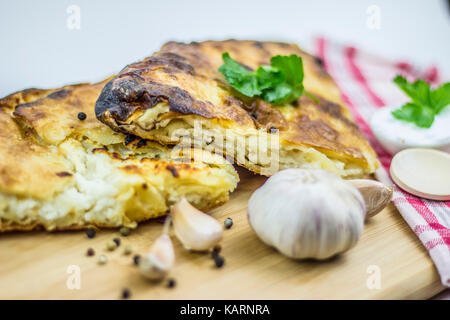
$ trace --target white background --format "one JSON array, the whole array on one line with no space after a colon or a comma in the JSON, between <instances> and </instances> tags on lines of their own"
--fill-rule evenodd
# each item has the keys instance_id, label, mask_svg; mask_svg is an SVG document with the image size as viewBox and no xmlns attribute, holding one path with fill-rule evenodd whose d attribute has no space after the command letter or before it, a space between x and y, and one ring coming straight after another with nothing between
<instances>
[{"instance_id":1,"label":"white background","mask_svg":"<svg viewBox=\"0 0 450 320\"><path fill-rule=\"evenodd\" d=\"M126 0L116 1L51 0L32 1L18 0L12 1L0 0L0 96L28 87L56 87L69 83L100 80L117 71L127 64L149 55L167 40L189 41L206 39L245 38L288 40L296 42L307 49L311 47L313 36L322 35L349 43L390 58L407 58L420 63L435 63L450 75L450 15L445 1L434 0L430 1L381 1L349 0L345 1L293 0L252 1L238 0L197 0L183 1L165 0L151 1ZM366 26L367 16L366 10L371 5L377 5L381 10L381 30L371 30ZM69 15L66 11L69 5L78 5L81 10L81 30L71 30L65 25Z\"/></svg>"}]
</instances>

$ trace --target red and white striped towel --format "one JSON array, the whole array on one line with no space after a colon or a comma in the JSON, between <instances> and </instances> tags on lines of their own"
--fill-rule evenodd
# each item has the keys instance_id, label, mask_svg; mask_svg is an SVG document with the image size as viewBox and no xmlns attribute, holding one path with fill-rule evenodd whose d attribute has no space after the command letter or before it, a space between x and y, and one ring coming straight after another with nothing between
<instances>
[{"instance_id":1,"label":"red and white striped towel","mask_svg":"<svg viewBox=\"0 0 450 320\"><path fill-rule=\"evenodd\" d=\"M389 176L389 168L392 157L386 152L375 138L368 124L369 119L374 111L386 105L401 105L409 99L391 82L395 75L402 74L409 79L422 78L432 84L438 84L439 76L436 66L423 71L408 63L402 62L394 62L360 51L355 48L336 43L324 38L316 38L316 55L321 58L325 68L340 88L343 100L352 112L355 120L374 148L382 164L376 175L377 179L387 184L393 184ZM419 238L428 251L441 277L442 284L450 288L450 201L432 201L416 197L394 186L393 202L404 219Z\"/></svg>"}]
</instances>

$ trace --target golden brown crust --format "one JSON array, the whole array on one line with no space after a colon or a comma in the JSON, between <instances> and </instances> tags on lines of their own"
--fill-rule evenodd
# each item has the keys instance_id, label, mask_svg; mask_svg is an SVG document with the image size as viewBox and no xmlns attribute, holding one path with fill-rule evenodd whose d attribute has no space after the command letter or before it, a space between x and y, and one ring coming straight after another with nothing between
<instances>
[{"instance_id":1,"label":"golden brown crust","mask_svg":"<svg viewBox=\"0 0 450 320\"><path fill-rule=\"evenodd\" d=\"M47 96L49 94L57 90L58 89L44 89L30 88L25 90L13 93L1 99L0 100L0 109L2 109L6 112L10 111L10 113L14 111L15 106L33 101L41 97Z\"/></svg>"},{"instance_id":2,"label":"golden brown crust","mask_svg":"<svg viewBox=\"0 0 450 320\"><path fill-rule=\"evenodd\" d=\"M154 122L171 117L196 116L206 119L218 119L227 124L227 128L242 128L253 129L264 128L268 130L272 127L279 129L282 146L294 145L312 147L322 151L338 159L354 162L368 172L373 172L378 165L376 154L353 121L349 111L342 103L338 88L317 59L301 50L296 45L284 43L235 40L209 41L187 44L172 42L165 44L160 51L142 61L130 65L125 68L105 86L96 104L96 116L115 130L140 135L144 138L159 139L149 133L145 137L131 123L145 111L154 107L161 102L166 102L169 106L169 111ZM270 64L270 58L278 54L282 55L297 54L303 58L305 73L304 85L307 90L317 97L319 101L314 101L304 96L292 105L274 107L259 99L250 99L240 96L230 88L218 70L222 62L221 56L223 52L229 52L231 57L250 69L254 69L263 64ZM146 127L142 130L147 132L155 128Z\"/></svg>"},{"instance_id":3,"label":"golden brown crust","mask_svg":"<svg viewBox=\"0 0 450 320\"><path fill-rule=\"evenodd\" d=\"M30 96L27 103L17 105L13 114L15 118L25 127L32 128L37 135L42 139L44 143L53 145L60 143L70 136L75 137L86 136L99 143L104 144L110 144L123 141L123 136L112 131L96 119L93 107L98 97L101 90L110 79L105 80L94 84L79 84L66 86L60 89L54 89L47 95L48 90L44 90L40 93L36 88L34 99ZM78 113L83 112L86 116L85 120L78 119ZM16 100L13 94L9 100Z\"/></svg>"}]
</instances>

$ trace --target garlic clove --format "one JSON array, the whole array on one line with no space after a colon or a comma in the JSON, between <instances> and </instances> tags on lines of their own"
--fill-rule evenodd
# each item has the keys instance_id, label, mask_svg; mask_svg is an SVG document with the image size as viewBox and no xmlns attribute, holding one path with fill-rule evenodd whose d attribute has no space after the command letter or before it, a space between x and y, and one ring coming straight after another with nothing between
<instances>
[{"instance_id":1,"label":"garlic clove","mask_svg":"<svg viewBox=\"0 0 450 320\"><path fill-rule=\"evenodd\" d=\"M195 208L184 198L184 197L171 207L171 214L173 222L173 226L175 234L180 241L187 250L200 251L206 251L213 247L222 239L223 233L223 227L217 220Z\"/></svg>"},{"instance_id":2,"label":"garlic clove","mask_svg":"<svg viewBox=\"0 0 450 320\"><path fill-rule=\"evenodd\" d=\"M355 187L357 188L363 197L366 205L366 217L369 218L374 216L384 209L389 203L392 199L393 191L392 187L387 186L379 182L374 180L364 179L353 179L351 180L346 180L349 182Z\"/></svg>"},{"instance_id":3,"label":"garlic clove","mask_svg":"<svg viewBox=\"0 0 450 320\"><path fill-rule=\"evenodd\" d=\"M140 261L139 264L139 268L142 275L149 279L154 280L159 280L165 277L170 270L173 266L175 261L175 257L173 245L169 236L166 232L156 239L150 250Z\"/></svg>"}]
</instances>

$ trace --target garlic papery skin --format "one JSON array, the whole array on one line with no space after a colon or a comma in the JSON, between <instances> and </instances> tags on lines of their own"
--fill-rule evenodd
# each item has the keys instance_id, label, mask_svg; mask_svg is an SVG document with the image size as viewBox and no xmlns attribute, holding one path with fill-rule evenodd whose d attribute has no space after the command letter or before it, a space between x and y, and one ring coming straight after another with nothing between
<instances>
[{"instance_id":1,"label":"garlic papery skin","mask_svg":"<svg viewBox=\"0 0 450 320\"><path fill-rule=\"evenodd\" d=\"M263 242L274 247L288 257L299 259L307 258L326 259L347 250L355 245L363 232L365 213L365 204L362 196L354 186L335 175L326 171L317 169L288 169L279 172L270 177L264 184L253 193L249 200L247 212L250 225Z\"/></svg>"},{"instance_id":2,"label":"garlic papery skin","mask_svg":"<svg viewBox=\"0 0 450 320\"><path fill-rule=\"evenodd\" d=\"M171 207L171 215L173 222L174 233L187 250L198 251L205 251L210 249L216 245L222 238L223 234L223 229L222 224L212 217L193 207L184 197Z\"/></svg>"},{"instance_id":3,"label":"garlic papery skin","mask_svg":"<svg viewBox=\"0 0 450 320\"><path fill-rule=\"evenodd\" d=\"M159 237L158 237L146 255L142 257L139 263L139 268L142 275L149 279L154 280L159 280L165 277L173 266L175 261L175 256L173 247L172 242L166 231Z\"/></svg>"},{"instance_id":4,"label":"garlic papery skin","mask_svg":"<svg viewBox=\"0 0 450 320\"><path fill-rule=\"evenodd\" d=\"M366 205L366 218L370 218L374 216L380 212L389 204L392 199L393 193L393 188L385 185L382 183L377 181L365 179L353 179L347 181L357 188L363 197Z\"/></svg>"}]
</instances>

